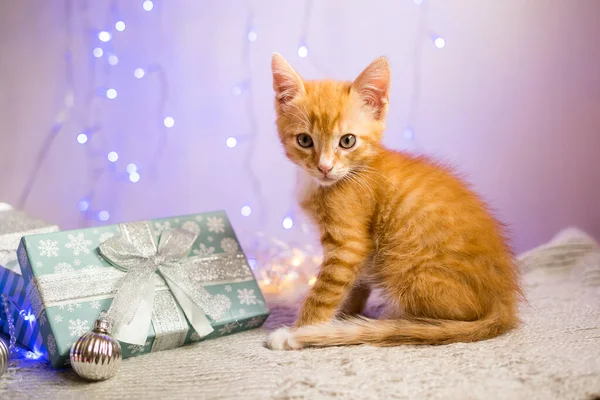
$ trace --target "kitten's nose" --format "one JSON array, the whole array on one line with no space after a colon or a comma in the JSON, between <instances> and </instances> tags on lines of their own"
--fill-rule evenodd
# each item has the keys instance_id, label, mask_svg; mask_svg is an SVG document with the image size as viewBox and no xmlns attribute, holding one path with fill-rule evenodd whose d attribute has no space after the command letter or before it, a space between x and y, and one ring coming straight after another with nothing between
<instances>
[{"instance_id":1,"label":"kitten's nose","mask_svg":"<svg viewBox=\"0 0 600 400\"><path fill-rule=\"evenodd\" d=\"M318 168L324 175L326 175L333 169L333 165L331 164L320 164L319 163Z\"/></svg>"}]
</instances>

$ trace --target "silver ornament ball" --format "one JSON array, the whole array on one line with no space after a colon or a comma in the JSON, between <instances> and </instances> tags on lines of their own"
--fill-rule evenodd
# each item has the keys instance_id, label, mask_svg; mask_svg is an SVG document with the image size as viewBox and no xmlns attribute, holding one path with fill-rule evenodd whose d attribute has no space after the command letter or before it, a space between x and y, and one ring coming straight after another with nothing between
<instances>
[{"instance_id":1,"label":"silver ornament ball","mask_svg":"<svg viewBox=\"0 0 600 400\"><path fill-rule=\"evenodd\" d=\"M82 335L72 346L70 352L70 362L73 369L80 377L89 380L97 381L109 379L115 375L120 366L122 359L122 353L120 343L110 335L110 322L102 318L95 321L93 330Z\"/></svg>"},{"instance_id":2,"label":"silver ornament ball","mask_svg":"<svg viewBox=\"0 0 600 400\"><path fill-rule=\"evenodd\" d=\"M0 376L4 375L8 369L9 357L10 352L8 347L5 342L1 339L0 340Z\"/></svg>"}]
</instances>

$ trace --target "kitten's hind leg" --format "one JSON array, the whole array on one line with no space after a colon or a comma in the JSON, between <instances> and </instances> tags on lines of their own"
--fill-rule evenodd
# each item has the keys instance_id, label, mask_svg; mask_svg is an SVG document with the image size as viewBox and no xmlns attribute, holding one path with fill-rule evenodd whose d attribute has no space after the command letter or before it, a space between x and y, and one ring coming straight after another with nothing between
<instances>
[{"instance_id":1,"label":"kitten's hind leg","mask_svg":"<svg viewBox=\"0 0 600 400\"><path fill-rule=\"evenodd\" d=\"M347 296L338 313L338 315L345 315L349 316L356 315L362 313L364 309L369 297L371 292L371 288L367 284L361 283L357 283L350 292Z\"/></svg>"}]
</instances>

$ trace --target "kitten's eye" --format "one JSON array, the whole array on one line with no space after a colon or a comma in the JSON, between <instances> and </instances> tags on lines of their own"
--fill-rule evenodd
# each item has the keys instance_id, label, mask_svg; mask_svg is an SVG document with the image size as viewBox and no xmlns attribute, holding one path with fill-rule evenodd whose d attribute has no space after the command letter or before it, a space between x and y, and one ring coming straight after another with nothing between
<instances>
[{"instance_id":1,"label":"kitten's eye","mask_svg":"<svg viewBox=\"0 0 600 400\"><path fill-rule=\"evenodd\" d=\"M339 143L340 146L345 149L349 149L353 147L355 145L356 141L356 137L352 134L347 134L343 136L342 136Z\"/></svg>"},{"instance_id":2,"label":"kitten's eye","mask_svg":"<svg viewBox=\"0 0 600 400\"><path fill-rule=\"evenodd\" d=\"M299 134L297 137L297 141L300 146L304 148L309 148L313 146L313 141L311 137L307 134L306 134L302 133L304 134Z\"/></svg>"}]
</instances>

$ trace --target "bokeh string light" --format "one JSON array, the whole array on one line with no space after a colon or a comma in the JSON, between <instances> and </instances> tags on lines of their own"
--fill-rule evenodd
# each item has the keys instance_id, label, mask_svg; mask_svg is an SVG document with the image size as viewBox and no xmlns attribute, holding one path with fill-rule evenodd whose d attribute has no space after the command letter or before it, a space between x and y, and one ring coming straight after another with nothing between
<instances>
[{"instance_id":1,"label":"bokeh string light","mask_svg":"<svg viewBox=\"0 0 600 400\"><path fill-rule=\"evenodd\" d=\"M38 360L44 356L45 350L34 347L33 351L28 350L17 343L17 336L16 329L18 318L21 318L32 326L35 322L35 317L31 309L27 310L21 309L15 301L3 292L0 297L0 326L3 325L7 326L9 340L7 344L8 352L8 361L6 374L2 375L2 381L12 381L19 382L21 377L20 375L21 369L16 359L27 360ZM17 310L19 317L14 316Z\"/></svg>"},{"instance_id":2,"label":"bokeh string light","mask_svg":"<svg viewBox=\"0 0 600 400\"><path fill-rule=\"evenodd\" d=\"M126 72L130 78L150 83L150 76L156 77L158 102L155 115L157 127L157 143L155 152L149 152L147 160L128 160L119 153L120 149L108 146L105 128L106 122L101 119L104 109L109 102L119 102L122 89L113 83L113 73L121 67L120 54L114 47L121 35L127 35L130 23L120 17L117 0L110 2L110 11L104 25L96 28L90 21L89 10L83 32L88 38L89 55L92 61L88 72L87 96L81 104L77 104L83 111L73 119L83 128L73 134L77 143L84 147L91 167L89 191L80 199L77 206L87 225L93 221L110 222L114 207L97 199L99 183L103 177L125 181L134 184L145 178L147 172L151 180L157 176L157 166L166 147L168 130L177 127L176 116L166 114L169 86L166 72L160 64L155 63ZM224 137L224 144L229 150L244 145L243 167L248 176L253 195L253 199L240 199L239 212L244 217L255 217L259 228L264 228L267 211L259 180L252 166L257 144L258 124L253 102L253 74L251 61L252 47L260 38L260 29L254 25L253 13L250 9L243 34L242 54L241 58L245 77L231 88L232 96L243 96L249 127L243 134ZM314 269L301 262L304 273L298 271L298 260L319 260L320 250L309 245L285 244L260 232L251 250L253 266L260 269L263 285L288 285L292 281L314 282ZM67 48L65 55L66 90L63 107L56 117L50 132L45 138L31 173L19 200L19 207L25 204L54 140L72 113L75 95L72 59L72 29L71 12L73 5L72 0L65 0L65 24L67 32ZM421 61L424 42L440 50L446 48L446 40L438 34L432 34L427 27L427 0L411 0L415 7L419 7L419 17L414 43L412 65L412 88L405 126L401 133L403 138L417 143L415 130L421 91ZM306 0L298 41L294 44L297 56L308 61L323 78L331 77L310 46L310 28L315 4L314 0ZM306 225L297 221L295 212L288 212L281 217L281 228L285 230L300 229L304 232L308 232ZM156 12L154 1L146 0L139 3L141 16L150 12ZM117 191L113 190L108 198L114 204ZM89 1L83 9L90 10Z\"/></svg>"},{"instance_id":3,"label":"bokeh string light","mask_svg":"<svg viewBox=\"0 0 600 400\"><path fill-rule=\"evenodd\" d=\"M314 0L306 0L305 5L299 40L297 46L297 55L301 58L306 58L316 71L320 74L322 78L328 78L334 75L329 74L326 69L322 67L322 64L314 53L309 51L309 47L308 40L310 31L309 31L313 13Z\"/></svg>"},{"instance_id":4,"label":"bokeh string light","mask_svg":"<svg viewBox=\"0 0 600 400\"><path fill-rule=\"evenodd\" d=\"M112 149L106 150L106 142L108 142L104 129L105 123L101 118L104 113L108 101L114 101L118 96L118 90L112 86L114 66L108 65L104 60L116 53L114 46L113 35L106 30L98 30L91 20L90 11L91 3L86 2L83 9L85 13L82 32L88 46L93 47L92 53L96 59L90 62L87 74L85 101L78 105L82 108L82 116L77 122L86 138L84 143L78 140L79 143L84 145L85 154L88 160L90 181L88 191L78 204L84 224L87 225L94 220L102 222L108 221L110 214L107 209L98 209L98 205L96 189L99 182L109 172L110 164L118 160L118 152ZM117 3L113 0L110 5L110 10L102 27L104 29L113 25L118 11Z\"/></svg>"},{"instance_id":5,"label":"bokeh string light","mask_svg":"<svg viewBox=\"0 0 600 400\"><path fill-rule=\"evenodd\" d=\"M140 67L124 73L132 79L142 79L149 84L153 84L150 77L155 75L158 87L156 117L157 144L154 152L150 151L144 164L135 163L128 160L127 167L123 171L119 150L107 147L106 131L100 134L105 123L101 118L107 101L116 101L119 97L119 89L112 84L115 68L119 63L119 58L115 43L127 29L127 24L122 20L117 0L110 2L110 11L101 30L95 29L87 14L83 33L89 36L89 32L98 32L89 39L92 54L97 60L89 65L87 86L88 94L86 102L82 105L84 118L78 122L84 127L76 138L77 142L85 146L91 169L89 190L77 204L86 226L95 221L102 223L110 222L113 206L106 201L114 204L117 191L113 191L103 205L97 198L97 189L103 177L118 181L126 181L134 184L139 182L142 177L142 170L147 171L149 179L156 180L158 165L167 146L167 130L175 126L175 117L166 114L169 87L165 69L156 62L144 68ZM154 2L147 0L142 3L141 12L154 10ZM89 2L85 10L89 10ZM90 140L95 136L97 140Z\"/></svg>"},{"instance_id":6,"label":"bokeh string light","mask_svg":"<svg viewBox=\"0 0 600 400\"><path fill-rule=\"evenodd\" d=\"M251 46L258 38L258 34L253 25L254 14L252 10L249 10L247 19L242 48L242 63L244 66L246 76L242 82L235 85L232 91L235 97L241 95L245 96L245 107L247 116L249 123L249 128L247 132L244 136L244 141L246 145L245 153L243 161L243 167L248 177L253 194L254 200L252 205L247 202L240 205L240 211L242 216L249 217L255 213L259 228L264 230L266 223L266 219L265 200L261 190L261 183L254 170L252 163L256 149L258 133L258 123L256 114L254 110L253 97L253 87L251 57ZM227 147L232 148L236 147L239 141L237 137L228 137L226 140Z\"/></svg>"}]
</instances>

